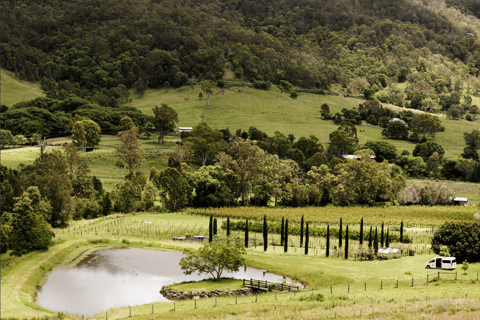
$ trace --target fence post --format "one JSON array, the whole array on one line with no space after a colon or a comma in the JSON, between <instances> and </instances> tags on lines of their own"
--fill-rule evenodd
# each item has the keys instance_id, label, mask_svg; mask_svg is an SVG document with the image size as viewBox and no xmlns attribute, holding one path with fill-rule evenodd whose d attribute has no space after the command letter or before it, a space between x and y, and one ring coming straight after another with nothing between
<instances>
[{"instance_id":1,"label":"fence post","mask_svg":"<svg viewBox=\"0 0 480 320\"><path fill-rule=\"evenodd\" d=\"M456 276L455 280L457 280L457 273L459 272L456 272Z\"/></svg>"},{"instance_id":2,"label":"fence post","mask_svg":"<svg viewBox=\"0 0 480 320\"><path fill-rule=\"evenodd\" d=\"M438 280L440 280L440 272L438 272Z\"/></svg>"},{"instance_id":3,"label":"fence post","mask_svg":"<svg viewBox=\"0 0 480 320\"><path fill-rule=\"evenodd\" d=\"M195 302L195 310L197 307L197 300L195 299L194 298Z\"/></svg>"},{"instance_id":4,"label":"fence post","mask_svg":"<svg viewBox=\"0 0 480 320\"><path fill-rule=\"evenodd\" d=\"M131 316L131 307L129 307L130 311L130 318ZM175 302L174 303L175 305Z\"/></svg>"},{"instance_id":5,"label":"fence post","mask_svg":"<svg viewBox=\"0 0 480 320\"><path fill-rule=\"evenodd\" d=\"M235 304L238 304L238 300L236 299L238 299L238 295L236 295L235 298Z\"/></svg>"},{"instance_id":6,"label":"fence post","mask_svg":"<svg viewBox=\"0 0 480 320\"><path fill-rule=\"evenodd\" d=\"M397 281L396 288L398 288L398 278Z\"/></svg>"},{"instance_id":7,"label":"fence post","mask_svg":"<svg viewBox=\"0 0 480 320\"><path fill-rule=\"evenodd\" d=\"M256 301L255 301L257 304L258 300L258 293L256 293Z\"/></svg>"},{"instance_id":8,"label":"fence post","mask_svg":"<svg viewBox=\"0 0 480 320\"><path fill-rule=\"evenodd\" d=\"M348 285L348 293L350 293L350 285Z\"/></svg>"},{"instance_id":9,"label":"fence post","mask_svg":"<svg viewBox=\"0 0 480 320\"><path fill-rule=\"evenodd\" d=\"M106 320L108 320L108 311L106 311Z\"/></svg>"},{"instance_id":10,"label":"fence post","mask_svg":"<svg viewBox=\"0 0 480 320\"><path fill-rule=\"evenodd\" d=\"M215 307L217 307L217 297L215 297Z\"/></svg>"},{"instance_id":11,"label":"fence post","mask_svg":"<svg viewBox=\"0 0 480 320\"><path fill-rule=\"evenodd\" d=\"M366 290L366 285L367 285L365 281L365 292Z\"/></svg>"},{"instance_id":12,"label":"fence post","mask_svg":"<svg viewBox=\"0 0 480 320\"><path fill-rule=\"evenodd\" d=\"M412 276L412 288L414 285L414 278Z\"/></svg>"},{"instance_id":13,"label":"fence post","mask_svg":"<svg viewBox=\"0 0 480 320\"><path fill-rule=\"evenodd\" d=\"M381 281L381 289L383 289L383 281Z\"/></svg>"},{"instance_id":14,"label":"fence post","mask_svg":"<svg viewBox=\"0 0 480 320\"><path fill-rule=\"evenodd\" d=\"M175 305L175 301L173 301L173 311L177 310L177 306ZM132 308L130 308L130 316L132 316L131 311L132 313Z\"/></svg>"},{"instance_id":15,"label":"fence post","mask_svg":"<svg viewBox=\"0 0 480 320\"><path fill-rule=\"evenodd\" d=\"M429 281L428 282L429 279L429 275L427 273L427 284Z\"/></svg>"},{"instance_id":16,"label":"fence post","mask_svg":"<svg viewBox=\"0 0 480 320\"><path fill-rule=\"evenodd\" d=\"M331 291L331 294L333 294L333 290L331 285L330 287Z\"/></svg>"},{"instance_id":17,"label":"fence post","mask_svg":"<svg viewBox=\"0 0 480 320\"><path fill-rule=\"evenodd\" d=\"M275 300L277 300L277 290L275 288Z\"/></svg>"}]
</instances>

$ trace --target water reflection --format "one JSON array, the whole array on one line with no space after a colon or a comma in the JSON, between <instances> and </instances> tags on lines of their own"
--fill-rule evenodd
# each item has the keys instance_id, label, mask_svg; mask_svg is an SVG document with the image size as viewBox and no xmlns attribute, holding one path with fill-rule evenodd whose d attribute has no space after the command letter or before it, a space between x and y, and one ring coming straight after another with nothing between
<instances>
[{"instance_id":1,"label":"water reflection","mask_svg":"<svg viewBox=\"0 0 480 320\"><path fill-rule=\"evenodd\" d=\"M88 316L113 308L132 306L149 303L170 301L158 293L162 286L177 282L207 279L209 275L184 275L179 265L179 260L185 256L181 253L140 249L109 249L96 251L89 255L73 268L55 270L48 276L47 281L39 294L37 303L41 306L54 311L60 311ZM264 274L261 270L250 268L235 273L227 273L222 276L226 277L267 280L273 282L281 282L283 277L269 273Z\"/></svg>"}]
</instances>

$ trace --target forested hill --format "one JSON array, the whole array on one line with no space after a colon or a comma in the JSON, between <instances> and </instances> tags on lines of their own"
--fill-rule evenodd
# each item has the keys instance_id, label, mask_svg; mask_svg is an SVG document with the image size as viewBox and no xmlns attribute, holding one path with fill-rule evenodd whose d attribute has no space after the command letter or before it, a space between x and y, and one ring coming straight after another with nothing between
<instances>
[{"instance_id":1,"label":"forested hill","mask_svg":"<svg viewBox=\"0 0 480 320\"><path fill-rule=\"evenodd\" d=\"M1 66L16 73L22 79L42 82L42 88L53 98L59 98L59 92L65 92L93 100L102 105L114 107L124 98L124 88L144 83L151 87L184 85L193 79L222 80L227 70L232 70L236 78L257 83L260 88L285 80L301 87L326 89L337 82L354 94L367 86L377 91L387 86L387 78L405 81L411 69L426 70L430 66L419 60L420 56L430 59L435 55L436 61L456 63L453 72L458 75L436 74L430 82L442 77L448 91L455 81L466 82L470 76L477 76L480 68L480 45L473 34L459 28L445 17L431 11L425 6L409 0L298 0L294 1L238 0L205 0L201 1L135 0L13 1L0 2L2 39ZM478 15L478 8L475 1L459 0L447 0L448 4ZM469 83L469 88L479 91L478 81ZM369 84L356 84L355 79L364 78Z\"/></svg>"}]
</instances>

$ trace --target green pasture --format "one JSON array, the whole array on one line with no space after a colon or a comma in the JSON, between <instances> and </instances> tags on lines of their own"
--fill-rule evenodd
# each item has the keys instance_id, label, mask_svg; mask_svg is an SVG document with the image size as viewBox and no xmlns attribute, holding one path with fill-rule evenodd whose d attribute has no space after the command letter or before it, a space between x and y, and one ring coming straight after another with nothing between
<instances>
[{"instance_id":1,"label":"green pasture","mask_svg":"<svg viewBox=\"0 0 480 320\"><path fill-rule=\"evenodd\" d=\"M225 290L238 289L243 288L243 281L241 280L227 278L223 278L218 281L214 281L210 279L193 282L187 282L170 285L169 288L178 291L197 292L208 291L221 290Z\"/></svg>"},{"instance_id":2,"label":"green pasture","mask_svg":"<svg viewBox=\"0 0 480 320\"><path fill-rule=\"evenodd\" d=\"M352 258L347 260L333 256L328 258L312 250L307 257L300 248L289 248L289 253L283 253L282 246L274 249L270 246L268 252L263 252L263 248L251 245L254 234L250 234L250 246L247 250L247 265L289 277L306 285L307 291L299 294L287 293L278 293L276 301L274 292L258 296L239 297L235 305L235 297L223 297L218 299L216 308L214 299L201 299L197 301L198 305L194 310L193 300L178 302L174 313L172 303L154 303L155 316L151 314L151 305L136 306L132 308L132 316L139 316L141 320L147 315L162 318L181 317L188 318L197 312L206 317L216 315L223 308L227 308L236 314L243 314L254 302L257 308L268 308L272 306L290 308L302 308L307 305L320 307L315 314L324 314L326 304L334 302L337 306L350 307L353 301L366 307L374 301L380 300L384 302L389 300L406 302L411 301L412 297L438 299L446 297L450 299L467 294L471 297L478 288L477 275L480 270L480 263L472 263L466 276L459 267L456 282L453 275L442 275L440 281L426 283L426 275L436 271L424 269L424 263L436 255L427 253L384 261L356 261ZM11 257L7 254L2 254L2 276L1 280L2 296L2 317L35 317L52 316L56 314L37 306L34 302L35 291L39 289L45 280L44 276L49 270L64 267L71 267L80 261L82 257L95 250L114 247L131 247L155 250L167 250L182 251L187 248L194 249L201 245L196 242L170 241L173 235L179 236L192 230L202 230L208 233L208 218L204 216L184 214L156 214L118 215L90 220L73 221L69 228L56 230L55 244L48 252L34 252L19 258ZM297 300L302 296L309 295L312 289L324 295L327 300L320 304ZM118 319L129 317L130 307L108 310L108 319ZM189 288L193 291L212 287L204 282L183 284L179 285L182 290ZM139 233L135 234L117 234L114 230L122 230L122 226ZM159 227L167 235L153 236L153 227ZM105 313L100 313L94 319L105 319ZM66 319L81 319L73 315L68 315ZM231 285L222 283L220 288L227 288ZM238 288L238 282L234 282L231 287ZM410 286L414 277L414 288ZM223 235L224 231L219 229L219 234ZM242 236L241 232L233 233ZM332 238L332 246L336 243Z\"/></svg>"},{"instance_id":3,"label":"green pasture","mask_svg":"<svg viewBox=\"0 0 480 320\"><path fill-rule=\"evenodd\" d=\"M40 88L39 83L33 83L26 81L19 80L18 78L15 78L13 73L4 69L0 70L1 77L0 82L1 82L0 99L1 103L9 107L10 107L19 102L31 100L36 98L45 96L45 94Z\"/></svg>"}]
</instances>

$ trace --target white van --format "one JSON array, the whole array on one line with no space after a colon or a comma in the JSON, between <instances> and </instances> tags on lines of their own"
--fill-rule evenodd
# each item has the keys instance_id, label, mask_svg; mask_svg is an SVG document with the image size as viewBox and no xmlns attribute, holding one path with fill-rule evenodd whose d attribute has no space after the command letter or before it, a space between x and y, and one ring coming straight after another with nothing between
<instances>
[{"instance_id":1,"label":"white van","mask_svg":"<svg viewBox=\"0 0 480 320\"><path fill-rule=\"evenodd\" d=\"M452 270L456 268L456 258L454 257L436 257L425 263L425 267L428 269L432 268L437 269L447 269Z\"/></svg>"}]
</instances>

